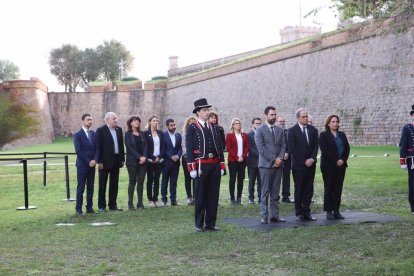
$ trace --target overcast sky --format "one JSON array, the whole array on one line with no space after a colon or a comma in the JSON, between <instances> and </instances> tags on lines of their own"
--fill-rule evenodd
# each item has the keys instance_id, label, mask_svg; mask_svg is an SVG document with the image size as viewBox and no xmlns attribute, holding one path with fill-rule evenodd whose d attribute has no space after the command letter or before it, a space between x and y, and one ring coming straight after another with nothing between
<instances>
[{"instance_id":1,"label":"overcast sky","mask_svg":"<svg viewBox=\"0 0 414 276\"><path fill-rule=\"evenodd\" d=\"M40 0L1 0L0 5L1 14L0 19L1 32L0 47L0 59L13 61L20 69L22 79L39 78L49 87L49 91L63 91L64 89L49 72L48 57L51 49L60 47L64 44L72 44L82 48L94 48L107 40L115 39L123 43L135 58L134 67L129 75L137 77L144 81L154 76L167 75L169 64L168 56L177 55L179 68L185 66L273 45L280 44L279 30L287 26L301 25L305 26L315 26L315 21L321 25L323 32L335 29L337 20L333 11L329 7L331 0L302 0L300 5L300 0L176 0ZM300 6L303 15L317 7L324 7L317 16L300 20Z\"/></svg>"}]
</instances>

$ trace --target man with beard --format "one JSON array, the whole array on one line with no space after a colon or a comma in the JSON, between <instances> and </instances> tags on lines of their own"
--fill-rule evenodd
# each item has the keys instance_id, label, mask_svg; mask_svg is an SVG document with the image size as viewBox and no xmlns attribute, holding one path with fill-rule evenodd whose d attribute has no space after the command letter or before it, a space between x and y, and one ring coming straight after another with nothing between
<instances>
[{"instance_id":1,"label":"man with beard","mask_svg":"<svg viewBox=\"0 0 414 276\"><path fill-rule=\"evenodd\" d=\"M264 112L266 116L266 123L264 124L256 130L255 140L259 154L259 169L261 181L261 199L260 208L261 224L268 224L268 212L269 196L270 198L270 207L271 211L270 222L273 223L285 222L286 221L279 216L278 198L280 189L281 178L283 170L283 162L286 151L286 143L283 129L275 125L276 117L276 108L272 106L267 106Z\"/></svg>"}]
</instances>

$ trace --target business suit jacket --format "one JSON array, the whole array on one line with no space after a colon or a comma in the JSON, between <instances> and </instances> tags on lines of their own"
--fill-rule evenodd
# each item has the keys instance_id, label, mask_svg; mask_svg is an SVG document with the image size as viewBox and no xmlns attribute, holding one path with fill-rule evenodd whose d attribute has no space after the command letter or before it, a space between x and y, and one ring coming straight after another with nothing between
<instances>
[{"instance_id":1,"label":"business suit jacket","mask_svg":"<svg viewBox=\"0 0 414 276\"><path fill-rule=\"evenodd\" d=\"M147 153L148 149L147 141L145 137L143 132L140 132L139 139L141 139L143 147L143 153L141 156L138 152L138 150L136 147L135 138L132 132L127 131L125 134L126 159L126 165L129 166L133 166L137 167L139 162L140 157L147 157Z\"/></svg>"},{"instance_id":2,"label":"business suit jacket","mask_svg":"<svg viewBox=\"0 0 414 276\"><path fill-rule=\"evenodd\" d=\"M226 142L228 154L228 161L233 162L237 162L238 158L238 145L236 135L235 133L228 133L226 137ZM249 150L249 145L248 138L246 133L241 133L243 144L242 156L245 161L246 161Z\"/></svg>"},{"instance_id":3,"label":"business suit jacket","mask_svg":"<svg viewBox=\"0 0 414 276\"><path fill-rule=\"evenodd\" d=\"M77 155L76 166L79 168L89 168L89 164L91 160L98 161L98 153L96 143L96 133L90 130L91 142L89 140L83 128L82 128L76 132L74 136L74 141L75 151Z\"/></svg>"},{"instance_id":4,"label":"business suit jacket","mask_svg":"<svg viewBox=\"0 0 414 276\"><path fill-rule=\"evenodd\" d=\"M97 139L98 153L98 163L102 163L105 170L109 170L115 167L122 167L125 160L124 151L124 144L123 140L122 129L116 125L115 129L118 143L119 157L116 163L114 163L115 147L113 138L107 125L105 125L99 128L98 128L96 133Z\"/></svg>"},{"instance_id":5,"label":"business suit jacket","mask_svg":"<svg viewBox=\"0 0 414 276\"><path fill-rule=\"evenodd\" d=\"M283 129L275 125L274 126L275 138L273 139L271 131L267 124L262 124L256 131L255 136L255 140L259 154L259 168L272 168L274 164L275 159L279 158L283 160L286 149L286 143L284 134Z\"/></svg>"},{"instance_id":6,"label":"business suit jacket","mask_svg":"<svg viewBox=\"0 0 414 276\"><path fill-rule=\"evenodd\" d=\"M180 134L176 133L174 134L176 142L175 147L173 145L168 131L163 132L163 138L165 146L164 147L164 155L163 155L165 160L171 160L172 156L176 155L180 158L181 158L182 152L182 138Z\"/></svg>"},{"instance_id":7,"label":"business suit jacket","mask_svg":"<svg viewBox=\"0 0 414 276\"><path fill-rule=\"evenodd\" d=\"M318 145L318 132L316 128L311 125L307 125L309 144L307 141L306 137L303 133L301 128L298 123L291 127L288 131L289 149L291 153L292 163L292 169L299 168L304 165L306 160L310 158L314 160L315 165L317 161Z\"/></svg>"},{"instance_id":8,"label":"business suit jacket","mask_svg":"<svg viewBox=\"0 0 414 276\"><path fill-rule=\"evenodd\" d=\"M153 154L154 150L154 146L152 134L150 129L146 131L145 130L144 135L146 138L148 146L147 157L149 159L155 160L156 157ZM161 160L162 159L164 158L165 146L164 136L162 132L163 131L157 130L157 133L160 140L160 155L158 156Z\"/></svg>"},{"instance_id":9,"label":"business suit jacket","mask_svg":"<svg viewBox=\"0 0 414 276\"><path fill-rule=\"evenodd\" d=\"M329 129L320 133L319 140L319 144L321 152L321 168L337 168L337 162L339 159L338 152L334 136ZM341 167L347 167L347 161L349 156L350 148L347 138L344 132L338 131L337 134L342 141L343 145L343 155L341 159L346 163Z\"/></svg>"},{"instance_id":10,"label":"business suit jacket","mask_svg":"<svg viewBox=\"0 0 414 276\"><path fill-rule=\"evenodd\" d=\"M251 168L258 168L259 158L259 154L255 140L254 135L255 137L255 133L253 130L247 134L249 145L249 151L247 159L247 166Z\"/></svg>"}]
</instances>

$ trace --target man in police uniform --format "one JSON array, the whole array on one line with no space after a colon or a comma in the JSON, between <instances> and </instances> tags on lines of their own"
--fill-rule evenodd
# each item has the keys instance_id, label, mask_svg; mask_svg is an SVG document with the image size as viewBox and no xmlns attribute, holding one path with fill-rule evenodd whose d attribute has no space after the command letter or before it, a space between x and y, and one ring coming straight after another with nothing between
<instances>
[{"instance_id":1,"label":"man in police uniform","mask_svg":"<svg viewBox=\"0 0 414 276\"><path fill-rule=\"evenodd\" d=\"M209 108L212 106L208 104L206 99L202 98L194 102L194 108L193 113L197 115L198 119L195 123L188 126L186 133L186 145L188 169L192 178L195 178L196 183L194 196L195 198L195 231L200 232L205 230L216 231L220 230L216 225L220 185L220 181L225 169L224 157L223 155L220 135L217 126L208 122Z\"/></svg>"},{"instance_id":2,"label":"man in police uniform","mask_svg":"<svg viewBox=\"0 0 414 276\"><path fill-rule=\"evenodd\" d=\"M412 119L412 124L407 124L403 127L400 142L399 144L400 148L400 164L401 168L408 171L409 198L410 205L412 214L414 215L414 104L411 111L410 115Z\"/></svg>"}]
</instances>

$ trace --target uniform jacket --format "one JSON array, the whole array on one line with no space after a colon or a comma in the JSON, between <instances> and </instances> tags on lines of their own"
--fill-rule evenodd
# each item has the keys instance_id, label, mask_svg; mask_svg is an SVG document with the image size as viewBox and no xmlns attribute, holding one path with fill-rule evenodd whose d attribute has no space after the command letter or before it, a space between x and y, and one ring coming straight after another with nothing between
<instances>
[{"instance_id":1,"label":"uniform jacket","mask_svg":"<svg viewBox=\"0 0 414 276\"><path fill-rule=\"evenodd\" d=\"M209 157L205 154L206 150L205 136L204 131L206 131L197 120L196 122L188 126L186 133L186 145L188 169L188 171L196 170L196 161ZM220 136L219 131L216 125L209 123L209 127L208 131L212 131L213 142L221 164L221 169L225 169L224 161L224 157L222 149L223 148Z\"/></svg>"}]
</instances>

